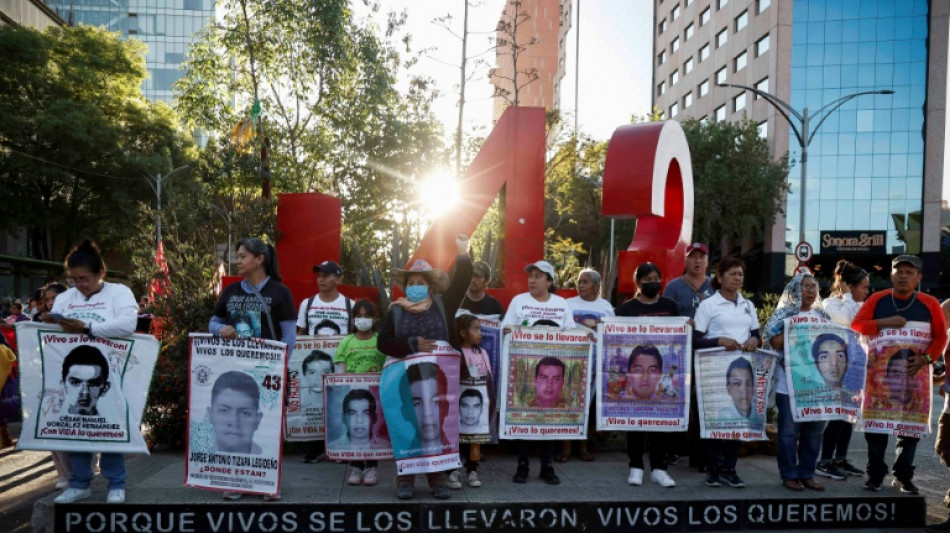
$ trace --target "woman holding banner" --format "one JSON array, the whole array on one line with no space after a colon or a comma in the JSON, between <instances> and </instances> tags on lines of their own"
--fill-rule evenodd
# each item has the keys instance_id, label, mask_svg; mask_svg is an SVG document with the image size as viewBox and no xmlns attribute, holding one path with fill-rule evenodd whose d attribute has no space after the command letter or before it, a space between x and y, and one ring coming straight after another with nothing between
<instances>
[{"instance_id":1,"label":"woman holding banner","mask_svg":"<svg viewBox=\"0 0 950 533\"><path fill-rule=\"evenodd\" d=\"M692 343L694 349L711 348L720 346L728 350L756 351L760 344L759 326L754 305L740 294L744 278L745 263L736 257L723 257L718 264L712 286L718 292L700 303L694 318L695 324ZM746 485L736 472L740 444L738 440L705 439L707 453L707 476L705 484L710 487L720 487L723 482L735 488L741 488Z\"/></svg>"},{"instance_id":2,"label":"woman holding banner","mask_svg":"<svg viewBox=\"0 0 950 533\"><path fill-rule=\"evenodd\" d=\"M234 339L247 336L283 342L292 348L296 337L296 312L290 290L281 283L275 249L258 238L243 238L235 245L238 274L244 276L240 283L233 283L223 290L214 308L214 312L209 324L209 332L226 339ZM224 500L239 500L243 494L235 492L223 492ZM274 496L264 496L265 501L280 499L280 493Z\"/></svg>"},{"instance_id":3,"label":"woman holding banner","mask_svg":"<svg viewBox=\"0 0 950 533\"><path fill-rule=\"evenodd\" d=\"M104 282L107 268L97 245L88 239L71 251L65 260L66 277L73 287L57 297L51 311L42 316L44 321L57 323L67 333L83 333L88 336L105 337L120 337L133 334L136 325L138 306L130 289L124 285ZM71 503L91 497L90 485L94 475L92 466L93 454L88 452L69 452L68 457L72 471L69 478L69 487L53 501L58 504ZM125 503L126 472L124 453L101 453L100 472L108 481L107 503ZM75 365L70 368L82 368L84 372L99 373L90 377L79 388L79 401L95 407L94 401L107 390L108 382L96 385L95 380L104 374L99 368L91 365Z\"/></svg>"},{"instance_id":4,"label":"woman holding banner","mask_svg":"<svg viewBox=\"0 0 950 533\"><path fill-rule=\"evenodd\" d=\"M774 375L778 422L777 460L784 487L793 491L801 491L805 488L823 492L824 487L813 480L825 422L818 421L804 422L794 422L789 395L789 386L784 364L776 364ZM765 327L764 345L784 354L784 338L785 320L794 316L811 316L827 322L829 317L818 305L819 283L810 275L798 274L787 284L772 316Z\"/></svg>"},{"instance_id":5,"label":"woman holding banner","mask_svg":"<svg viewBox=\"0 0 950 533\"><path fill-rule=\"evenodd\" d=\"M822 301L822 308L833 322L849 328L853 320L869 293L869 276L865 270L845 260L840 260L836 266L831 296ZM853 430L853 424L843 420L834 420L828 422L824 431L820 459L815 473L833 479L844 479L846 475L863 476L863 471L853 466L847 458L847 454Z\"/></svg>"},{"instance_id":6,"label":"woman holding banner","mask_svg":"<svg viewBox=\"0 0 950 533\"><path fill-rule=\"evenodd\" d=\"M400 359L419 352L431 352L437 347L437 341L450 341L450 333L456 312L469 286L472 274L472 262L467 254L469 237L461 234L456 237L457 254L455 264L455 273L450 282L445 271L433 268L427 261L418 259L407 269L397 269L393 276L395 284L406 292L406 296L393 302L387 315L378 340L379 350L388 356ZM430 490L437 499L447 499L451 496L445 484L445 472L426 473ZM415 475L399 475L396 480L397 499L412 499Z\"/></svg>"}]
</instances>

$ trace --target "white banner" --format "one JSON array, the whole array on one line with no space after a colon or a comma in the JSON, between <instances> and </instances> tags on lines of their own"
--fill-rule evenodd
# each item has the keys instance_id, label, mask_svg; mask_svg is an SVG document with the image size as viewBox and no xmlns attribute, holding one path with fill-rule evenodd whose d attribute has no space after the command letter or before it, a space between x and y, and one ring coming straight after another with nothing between
<instances>
[{"instance_id":1,"label":"white banner","mask_svg":"<svg viewBox=\"0 0 950 533\"><path fill-rule=\"evenodd\" d=\"M101 338L63 332L59 326L35 322L21 322L16 325L23 414L23 425L16 449L149 454L140 430L141 419L159 350L159 343L150 335L131 335L126 338Z\"/></svg>"},{"instance_id":2,"label":"white banner","mask_svg":"<svg viewBox=\"0 0 950 533\"><path fill-rule=\"evenodd\" d=\"M324 384L325 405L327 406L327 437L326 454L329 459L349 461L378 460L393 459L393 453L380 396L380 383L381 375L377 373L364 373L362 374L339 374L326 376Z\"/></svg>"},{"instance_id":3,"label":"white banner","mask_svg":"<svg viewBox=\"0 0 950 533\"><path fill-rule=\"evenodd\" d=\"M754 352L728 351L720 347L696 351L696 363L694 369L696 375L698 408L700 419L701 438L750 441L767 439L765 429L768 398L778 353L759 349Z\"/></svg>"},{"instance_id":4,"label":"white banner","mask_svg":"<svg viewBox=\"0 0 950 533\"><path fill-rule=\"evenodd\" d=\"M189 396L189 432L187 442L186 485L214 490L269 495L276 495L279 491L282 442L283 401L286 383L287 345L281 342L248 338L228 340L206 334L192 333L191 338Z\"/></svg>"},{"instance_id":5,"label":"white banner","mask_svg":"<svg viewBox=\"0 0 950 533\"><path fill-rule=\"evenodd\" d=\"M323 440L325 436L325 425L323 385L324 375L334 373L333 358L340 343L344 337L340 336L325 337L297 336L294 347L290 355L288 366L288 399L286 408L285 437L286 441L306 441Z\"/></svg>"}]
</instances>

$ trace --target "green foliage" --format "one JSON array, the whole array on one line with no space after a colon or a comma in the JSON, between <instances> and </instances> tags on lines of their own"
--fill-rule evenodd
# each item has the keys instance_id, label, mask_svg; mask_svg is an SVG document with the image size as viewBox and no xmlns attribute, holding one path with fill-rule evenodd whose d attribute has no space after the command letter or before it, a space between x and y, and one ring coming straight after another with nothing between
<instances>
[{"instance_id":1,"label":"green foliage","mask_svg":"<svg viewBox=\"0 0 950 533\"><path fill-rule=\"evenodd\" d=\"M741 237L761 234L765 227L773 223L777 214L783 212L783 200L787 187L788 161L787 155L776 161L769 154L767 143L758 136L755 122L700 121L688 118L682 124L690 148L694 183L694 212L693 239L704 242L717 242L723 237Z\"/></svg>"},{"instance_id":2,"label":"green foliage","mask_svg":"<svg viewBox=\"0 0 950 533\"><path fill-rule=\"evenodd\" d=\"M143 44L133 40L120 41L118 34L87 26L66 28L52 27L42 33L29 28L1 26L0 35L0 101L0 159L0 205L17 207L0 211L0 228L26 228L31 241L29 255L40 258L60 258L69 246L83 236L93 236L107 250L134 232L137 202L154 197L144 178L188 162L194 154L189 138L180 131L174 113L166 105L147 102L139 89L146 74ZM52 250L53 243L62 243L62 250Z\"/></svg>"}]
</instances>

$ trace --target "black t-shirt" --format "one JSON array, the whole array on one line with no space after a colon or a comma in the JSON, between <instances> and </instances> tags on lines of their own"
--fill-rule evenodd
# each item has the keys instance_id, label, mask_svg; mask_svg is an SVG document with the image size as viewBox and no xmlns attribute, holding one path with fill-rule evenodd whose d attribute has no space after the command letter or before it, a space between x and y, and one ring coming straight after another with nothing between
<instances>
[{"instance_id":1,"label":"black t-shirt","mask_svg":"<svg viewBox=\"0 0 950 533\"><path fill-rule=\"evenodd\" d=\"M926 305L916 298L899 299L892 294L881 298L876 304L873 315L873 319L886 318L898 315L903 317L908 321L931 322L933 318L929 310Z\"/></svg>"},{"instance_id":2,"label":"black t-shirt","mask_svg":"<svg viewBox=\"0 0 950 533\"><path fill-rule=\"evenodd\" d=\"M245 291L240 283L233 283L224 289L214 308L214 315L223 319L238 331L238 336L249 336L272 340L281 340L280 321L297 320L292 297L288 288L282 284L270 279L260 291L261 296L270 308L271 319L278 332L271 332L267 317L259 298L252 292Z\"/></svg>"},{"instance_id":3,"label":"black t-shirt","mask_svg":"<svg viewBox=\"0 0 950 533\"><path fill-rule=\"evenodd\" d=\"M466 294L463 298L459 308L468 310L477 315L499 315L499 318L503 318L504 312L503 308L499 301L486 293L483 298L477 301L471 300Z\"/></svg>"},{"instance_id":4,"label":"black t-shirt","mask_svg":"<svg viewBox=\"0 0 950 533\"><path fill-rule=\"evenodd\" d=\"M644 303L635 298L628 301L619 306L615 311L616 316L634 317L653 316L680 316L679 310L675 301L665 297L660 297L657 302L650 304Z\"/></svg>"}]
</instances>

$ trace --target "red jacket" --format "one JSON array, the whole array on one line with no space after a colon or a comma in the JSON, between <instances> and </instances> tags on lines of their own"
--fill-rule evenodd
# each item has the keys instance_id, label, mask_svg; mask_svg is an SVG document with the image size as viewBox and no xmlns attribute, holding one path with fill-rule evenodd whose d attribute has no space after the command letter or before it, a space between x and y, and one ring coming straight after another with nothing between
<instances>
[{"instance_id":1,"label":"red jacket","mask_svg":"<svg viewBox=\"0 0 950 533\"><path fill-rule=\"evenodd\" d=\"M937 299L924 293L918 292L916 298L926 306L931 315L931 329L932 341L925 352L930 355L931 361L935 361L942 354L948 339L947 328L943 312ZM867 299L858 312L853 321L851 327L859 333L869 336L877 334L879 330L874 317L875 308L880 300L891 295L894 289L875 292Z\"/></svg>"}]
</instances>

